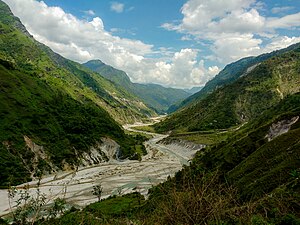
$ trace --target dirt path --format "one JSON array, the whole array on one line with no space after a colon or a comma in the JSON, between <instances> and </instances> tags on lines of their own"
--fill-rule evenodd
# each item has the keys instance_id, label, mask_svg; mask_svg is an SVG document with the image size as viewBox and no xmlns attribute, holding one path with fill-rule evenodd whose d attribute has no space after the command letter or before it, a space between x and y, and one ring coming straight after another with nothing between
<instances>
[{"instance_id":1,"label":"dirt path","mask_svg":"<svg viewBox=\"0 0 300 225\"><path fill-rule=\"evenodd\" d=\"M136 190L146 195L148 190L152 186L157 184L166 180L168 176L173 176L177 171L181 169L183 164L188 164L188 160L192 157L195 151L191 151L191 154L187 156L186 150L181 152L177 150L176 153L166 145L157 144L158 141L168 136L146 132L145 133L153 135L153 138L145 143L148 154L143 157L141 162L138 161L126 160L122 162L115 161L98 165L96 166L79 168L78 172L62 172L56 175L49 176L42 179L40 187L41 192L46 194L47 198L50 202L53 198L62 197L66 199L68 203L80 206L84 206L90 203L97 201L97 197L92 194L92 189L94 185L101 184L103 188L103 199L114 194L123 194ZM9 212L7 190L0 190L0 216ZM36 192L35 186L37 182L34 181L29 183L32 194ZM134 130L134 125L126 125L126 129L137 132L143 132ZM21 184L19 187L25 186Z\"/></svg>"}]
</instances>

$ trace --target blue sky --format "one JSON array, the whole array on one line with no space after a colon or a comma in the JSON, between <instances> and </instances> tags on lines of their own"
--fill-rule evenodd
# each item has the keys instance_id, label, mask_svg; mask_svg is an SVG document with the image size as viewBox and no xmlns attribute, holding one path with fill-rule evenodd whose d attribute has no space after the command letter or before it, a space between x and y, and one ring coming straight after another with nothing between
<instances>
[{"instance_id":1,"label":"blue sky","mask_svg":"<svg viewBox=\"0 0 300 225\"><path fill-rule=\"evenodd\" d=\"M132 81L144 83L157 83L167 86L183 88L195 86L201 86L211 79L227 64L246 56L257 55L279 49L300 41L300 0L266 0L262 1L256 0L122 0L115 1L93 0L46 0L42 1L32 0L4 0L11 8L14 14L19 17L29 31L38 40L64 56L78 62L83 62L93 59L100 59L106 63L123 70L129 75Z\"/></svg>"}]
</instances>

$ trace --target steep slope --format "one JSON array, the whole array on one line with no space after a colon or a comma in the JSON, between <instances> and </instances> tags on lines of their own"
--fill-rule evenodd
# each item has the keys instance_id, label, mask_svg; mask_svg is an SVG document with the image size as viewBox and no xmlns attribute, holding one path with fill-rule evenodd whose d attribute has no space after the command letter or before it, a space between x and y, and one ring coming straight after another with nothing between
<instances>
[{"instance_id":1,"label":"steep slope","mask_svg":"<svg viewBox=\"0 0 300 225\"><path fill-rule=\"evenodd\" d=\"M264 113L237 131L235 135L226 141L208 150L206 154L200 159L207 168L219 168L223 171L226 171L229 179L237 185L241 190L242 196L249 199L271 191L275 188L289 181L291 177L291 171L299 169L300 161L299 155L300 151L300 93L287 96L278 104L265 111Z\"/></svg>"},{"instance_id":2,"label":"steep slope","mask_svg":"<svg viewBox=\"0 0 300 225\"><path fill-rule=\"evenodd\" d=\"M260 55L256 57L250 57L244 58L228 65L217 75L211 80L207 82L207 84L198 92L189 97L184 100L179 104L174 105L170 107L169 112L174 112L177 110L196 103L200 100L204 98L210 93L211 93L218 88L232 83L245 74L249 73L252 70L260 63L274 56L279 55L297 48L300 46L300 44L298 43L283 49Z\"/></svg>"},{"instance_id":3,"label":"steep slope","mask_svg":"<svg viewBox=\"0 0 300 225\"><path fill-rule=\"evenodd\" d=\"M242 128L236 131L231 138L215 146L199 151L189 166L185 167L174 176L165 182L153 187L149 192L147 200L137 192L121 196L114 196L92 204L81 210L67 212L60 218L41 222L47 224L76 224L83 220L91 224L125 224L129 222L137 224L239 224L243 225L264 224L299 224L300 218L300 156L300 93L285 97L280 103L266 111L256 119L251 121Z\"/></svg>"},{"instance_id":4,"label":"steep slope","mask_svg":"<svg viewBox=\"0 0 300 225\"><path fill-rule=\"evenodd\" d=\"M167 224L170 220L177 224L298 224L300 220L300 197L299 193L300 187L300 156L300 93L286 97L278 104L265 111L256 119L251 121L226 141L198 153L190 166L177 173L173 178L153 189L147 203L141 210L138 217L143 219L145 224Z\"/></svg>"},{"instance_id":5,"label":"steep slope","mask_svg":"<svg viewBox=\"0 0 300 225\"><path fill-rule=\"evenodd\" d=\"M89 160L89 156L92 152L96 152L97 156L94 160L90 160L90 164L108 160L107 156L101 147L109 142L114 149L116 158L136 158L135 148L140 148L141 140L136 140L132 137L125 134L123 130L101 106L107 109L126 107L117 101L116 97L109 94L108 90L116 90L114 84L95 74L76 63L65 59L54 53L48 48L35 41L29 34L19 20L13 16L7 5L0 1L0 101L0 168L1 172L0 179L0 186L24 182L41 174L53 172L64 169L73 169ZM133 113L132 109L125 111L117 109L113 112Z\"/></svg>"},{"instance_id":6,"label":"steep slope","mask_svg":"<svg viewBox=\"0 0 300 225\"><path fill-rule=\"evenodd\" d=\"M161 123L156 125L156 129L160 131L177 130L179 129L191 131L227 128L244 123L256 117L265 110L275 105L286 96L300 91L300 45L295 45L299 47L292 50L281 54L262 62L251 71L238 79L233 83L219 88L201 100L182 110L174 114Z\"/></svg>"},{"instance_id":7,"label":"steep slope","mask_svg":"<svg viewBox=\"0 0 300 225\"><path fill-rule=\"evenodd\" d=\"M110 66L105 64L99 60L92 60L82 65L92 70L99 73L99 74L117 84L120 85L130 93L134 95L139 97L146 105L154 110L158 113L165 113L172 104L179 102L188 97L191 93L185 91L180 89L170 88L166 88L160 85L154 84L144 84L132 83L127 75L124 71L118 70Z\"/></svg>"},{"instance_id":8,"label":"steep slope","mask_svg":"<svg viewBox=\"0 0 300 225\"><path fill-rule=\"evenodd\" d=\"M136 97L128 92L122 87L102 77L83 66L79 64L66 59L55 53L49 48L34 40L26 30L19 20L11 15L3 6L1 9L1 36L0 51L2 59L13 62L25 69L37 71L37 75L54 85L64 88L74 98L80 99L82 95L90 99L100 106L105 108L118 122L123 123L133 122L137 120L141 121L142 119L155 113L147 107Z\"/></svg>"}]
</instances>

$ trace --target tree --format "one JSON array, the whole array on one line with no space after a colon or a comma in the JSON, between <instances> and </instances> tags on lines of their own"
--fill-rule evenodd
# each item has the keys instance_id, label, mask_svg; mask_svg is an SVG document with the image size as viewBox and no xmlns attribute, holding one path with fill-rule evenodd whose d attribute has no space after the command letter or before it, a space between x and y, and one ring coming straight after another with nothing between
<instances>
[{"instance_id":1,"label":"tree","mask_svg":"<svg viewBox=\"0 0 300 225\"><path fill-rule=\"evenodd\" d=\"M99 203L100 202L102 193L103 192L103 188L101 184L93 186L93 191L92 192L94 196L95 194L98 198Z\"/></svg>"}]
</instances>

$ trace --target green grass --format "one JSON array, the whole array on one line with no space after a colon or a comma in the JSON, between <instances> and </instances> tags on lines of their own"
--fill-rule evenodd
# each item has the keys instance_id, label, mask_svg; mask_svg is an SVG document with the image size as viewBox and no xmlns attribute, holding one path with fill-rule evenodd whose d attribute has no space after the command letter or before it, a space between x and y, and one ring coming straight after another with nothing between
<instances>
[{"instance_id":1,"label":"green grass","mask_svg":"<svg viewBox=\"0 0 300 225\"><path fill-rule=\"evenodd\" d=\"M173 138L173 137L197 143L198 144L210 145L214 145L226 140L232 133L227 131L220 131L222 132L214 131L209 131L205 132L189 132L172 134L170 137Z\"/></svg>"},{"instance_id":2,"label":"green grass","mask_svg":"<svg viewBox=\"0 0 300 225\"><path fill-rule=\"evenodd\" d=\"M139 132L134 132L126 130L125 129L125 134L132 135L130 136L135 136L140 135L146 138L146 140L148 140L154 136L147 134Z\"/></svg>"},{"instance_id":3,"label":"green grass","mask_svg":"<svg viewBox=\"0 0 300 225\"><path fill-rule=\"evenodd\" d=\"M74 225L81 224L91 225L106 224L108 225L113 224L128 224L132 219L133 215L139 207L143 205L145 201L144 197L138 193L132 193L127 195L119 196L113 196L99 202L93 203L88 206L81 211L74 210L65 214L60 218L56 219L52 219L48 221L42 221L41 224L61 225L66 224Z\"/></svg>"},{"instance_id":4,"label":"green grass","mask_svg":"<svg viewBox=\"0 0 300 225\"><path fill-rule=\"evenodd\" d=\"M85 208L86 213L87 212L91 212L96 216L103 218L103 217L110 218L118 217L127 215L127 216L136 208L140 207L144 202L144 198L141 194L137 193L132 193L123 196L119 196L111 197L103 201L94 203Z\"/></svg>"},{"instance_id":5,"label":"green grass","mask_svg":"<svg viewBox=\"0 0 300 225\"><path fill-rule=\"evenodd\" d=\"M153 133L155 133L155 129L151 126L136 126L132 128L136 130L143 131Z\"/></svg>"},{"instance_id":6,"label":"green grass","mask_svg":"<svg viewBox=\"0 0 300 225\"><path fill-rule=\"evenodd\" d=\"M24 134L37 144L44 147L49 159L58 168L63 168L62 162L65 161L71 165L77 165L79 162L76 154L81 154L86 151L103 137L109 137L115 140L120 144L123 158L132 157L137 149L140 155L141 145L145 138L137 135L135 137L126 135L118 124L111 118L107 112L100 108L88 99L83 99L84 103L79 102L70 97L59 89L47 86L47 83L25 72L21 72L17 70L8 70L0 65L0 85L1 89L4 94L0 96L0 102L2 106L0 110L0 129L1 153L0 157L1 177L1 185L7 185L10 179L13 184L29 179L28 175L31 171L30 166L33 154L29 149L25 147L24 138ZM52 170L47 163L45 167L40 169L46 172ZM27 169L23 167L29 165Z\"/></svg>"}]
</instances>

